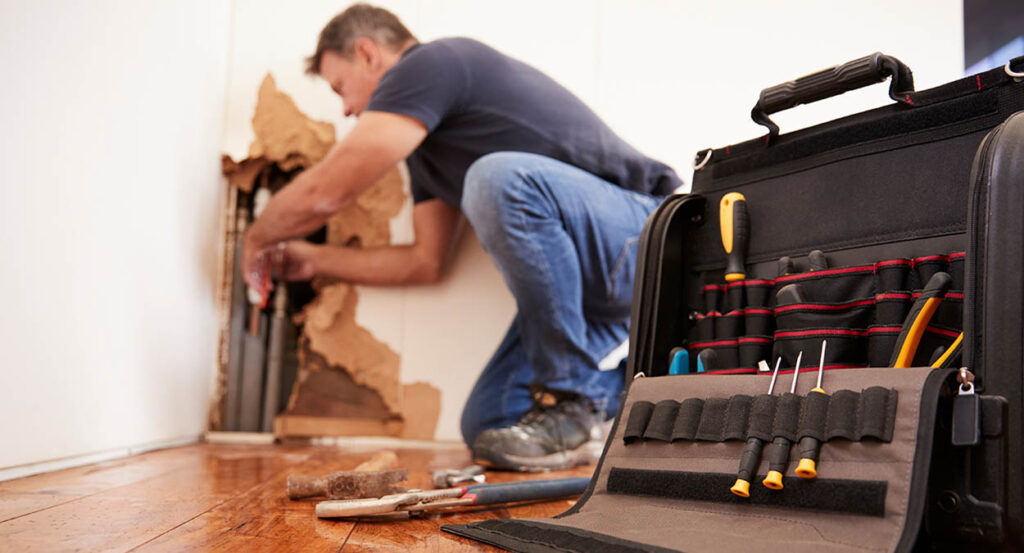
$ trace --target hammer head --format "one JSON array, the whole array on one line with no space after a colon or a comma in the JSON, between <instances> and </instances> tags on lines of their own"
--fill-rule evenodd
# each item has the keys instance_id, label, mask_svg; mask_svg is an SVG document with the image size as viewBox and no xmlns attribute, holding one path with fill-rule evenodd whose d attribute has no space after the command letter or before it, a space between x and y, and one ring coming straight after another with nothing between
<instances>
[{"instance_id":1,"label":"hammer head","mask_svg":"<svg viewBox=\"0 0 1024 553\"><path fill-rule=\"evenodd\" d=\"M347 499L380 497L405 490L393 485L409 478L407 469L399 469L385 471L346 471L334 472L329 475L328 494L328 499Z\"/></svg>"}]
</instances>

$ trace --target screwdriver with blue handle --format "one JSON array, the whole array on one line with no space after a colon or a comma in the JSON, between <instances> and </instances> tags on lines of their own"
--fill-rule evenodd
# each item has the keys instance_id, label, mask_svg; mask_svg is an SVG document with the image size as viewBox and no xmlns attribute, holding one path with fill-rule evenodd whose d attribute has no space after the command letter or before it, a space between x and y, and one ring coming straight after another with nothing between
<instances>
[{"instance_id":1,"label":"screwdriver with blue handle","mask_svg":"<svg viewBox=\"0 0 1024 553\"><path fill-rule=\"evenodd\" d=\"M799 476L806 479L811 479L816 478L817 474L816 466L820 450L821 443L817 438L810 436L805 436L800 440L798 448L801 457L795 472ZM817 383L816 387L812 389L810 393L816 393L825 395L825 391L822 387L823 369L827 344L827 340L823 340L821 350Z\"/></svg>"},{"instance_id":2,"label":"screwdriver with blue handle","mask_svg":"<svg viewBox=\"0 0 1024 553\"><path fill-rule=\"evenodd\" d=\"M733 192L723 196L720 202L720 227L722 243L727 255L727 266L725 272L725 280L729 282L741 280L746 277L745 268L745 261L750 233L750 227L745 198L741 193Z\"/></svg>"}]
</instances>

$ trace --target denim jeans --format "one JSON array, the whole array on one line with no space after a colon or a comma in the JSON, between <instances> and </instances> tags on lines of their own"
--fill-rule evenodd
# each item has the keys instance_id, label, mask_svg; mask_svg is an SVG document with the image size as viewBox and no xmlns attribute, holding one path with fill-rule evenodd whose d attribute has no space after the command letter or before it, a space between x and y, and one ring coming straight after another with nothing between
<instances>
[{"instance_id":1,"label":"denim jeans","mask_svg":"<svg viewBox=\"0 0 1024 553\"><path fill-rule=\"evenodd\" d=\"M463 412L461 422L463 437L469 446L483 430L513 425L531 407L530 386L533 381L557 390L568 390L587 396L610 417L618 410L624 375L624 361L617 370L597 371L599 361L627 339L638 241L645 220L663 198L626 190L573 166L540 155L500 151L480 158L467 171L461 207L486 251L490 254L516 301L518 312L507 334L475 384Z\"/></svg>"}]
</instances>

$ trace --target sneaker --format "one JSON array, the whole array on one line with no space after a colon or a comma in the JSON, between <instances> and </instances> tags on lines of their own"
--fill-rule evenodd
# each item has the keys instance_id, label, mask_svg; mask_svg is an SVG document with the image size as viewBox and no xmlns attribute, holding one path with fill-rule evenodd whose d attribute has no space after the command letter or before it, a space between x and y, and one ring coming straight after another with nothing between
<instances>
[{"instance_id":1,"label":"sneaker","mask_svg":"<svg viewBox=\"0 0 1024 553\"><path fill-rule=\"evenodd\" d=\"M524 472L532 472L565 469L596 462L600 458L611 421L605 422L605 412L594 407L589 399L574 393L535 388L533 405L520 421L509 427L488 430L479 435L473 444L472 451L474 462L485 467Z\"/></svg>"}]
</instances>

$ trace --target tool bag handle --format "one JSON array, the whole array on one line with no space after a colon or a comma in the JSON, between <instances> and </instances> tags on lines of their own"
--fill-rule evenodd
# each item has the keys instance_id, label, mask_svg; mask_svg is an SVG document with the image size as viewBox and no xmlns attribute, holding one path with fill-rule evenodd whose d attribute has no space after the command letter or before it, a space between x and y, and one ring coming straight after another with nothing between
<instances>
[{"instance_id":1,"label":"tool bag handle","mask_svg":"<svg viewBox=\"0 0 1024 553\"><path fill-rule=\"evenodd\" d=\"M757 102L750 113L755 122L768 128L769 132L768 140L769 144L779 133L779 127L767 116L802 104L806 104L831 97L853 90L884 81L887 77L891 77L889 96L896 101L912 105L908 94L914 92L912 70L896 58L877 52L867 56L804 76L794 80L763 89Z\"/></svg>"}]
</instances>

